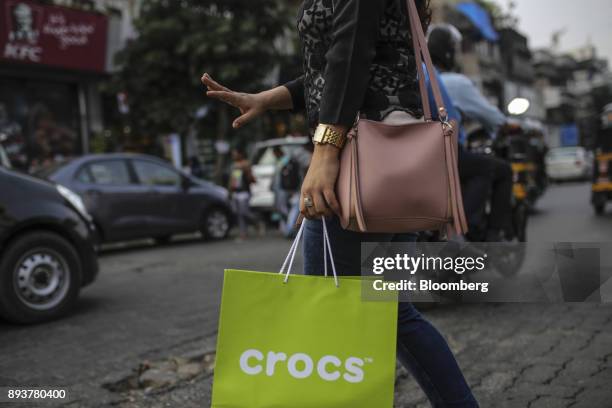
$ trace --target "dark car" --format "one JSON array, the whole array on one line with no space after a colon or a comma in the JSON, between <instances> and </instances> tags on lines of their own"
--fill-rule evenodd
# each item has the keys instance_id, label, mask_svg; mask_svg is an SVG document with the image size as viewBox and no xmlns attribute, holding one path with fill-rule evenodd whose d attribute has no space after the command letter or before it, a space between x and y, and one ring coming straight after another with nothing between
<instances>
[{"instance_id":1,"label":"dark car","mask_svg":"<svg viewBox=\"0 0 612 408\"><path fill-rule=\"evenodd\" d=\"M228 235L233 218L227 190L211 183L191 176L178 170L163 160L151 156L131 154L108 154L106 155L88 155L74 160L50 172L46 177L50 180L68 187L83 198L87 211L92 215L101 242L113 242L144 238L154 238L159 242L166 242L175 234L200 231L206 239L223 239Z\"/></svg>"},{"instance_id":2,"label":"dark car","mask_svg":"<svg viewBox=\"0 0 612 408\"><path fill-rule=\"evenodd\" d=\"M64 186L57 185L0 167L0 316L17 323L34 323L59 317L67 313L74 305L81 288L93 282L98 272L98 266L95 248L94 227L80 198Z\"/></svg>"}]
</instances>

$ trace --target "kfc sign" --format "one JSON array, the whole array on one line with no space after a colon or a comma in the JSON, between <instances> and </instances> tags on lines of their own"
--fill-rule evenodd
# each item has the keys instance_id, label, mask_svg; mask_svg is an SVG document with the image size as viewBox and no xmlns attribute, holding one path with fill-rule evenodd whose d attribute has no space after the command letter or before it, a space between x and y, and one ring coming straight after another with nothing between
<instances>
[{"instance_id":1,"label":"kfc sign","mask_svg":"<svg viewBox=\"0 0 612 408\"><path fill-rule=\"evenodd\" d=\"M103 72L105 68L106 47L107 39L107 18L99 14L72 10L67 8L41 5L32 1L18 0L2 0L0 10L0 60L47 65L72 69Z\"/></svg>"}]
</instances>

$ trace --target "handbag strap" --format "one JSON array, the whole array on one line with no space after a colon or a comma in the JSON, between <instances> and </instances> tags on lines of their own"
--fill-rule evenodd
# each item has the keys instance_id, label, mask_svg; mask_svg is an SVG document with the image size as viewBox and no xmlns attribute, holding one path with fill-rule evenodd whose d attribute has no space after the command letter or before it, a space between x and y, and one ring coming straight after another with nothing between
<instances>
[{"instance_id":1,"label":"handbag strap","mask_svg":"<svg viewBox=\"0 0 612 408\"><path fill-rule=\"evenodd\" d=\"M438 109L439 119L442 122L448 122L448 114L445 106L437 76L433 64L415 2L415 0L406 0L409 23L417 68L419 82L419 86L425 119L432 120L433 118L430 106L429 92L426 85L425 76L423 65L428 73L436 107Z\"/></svg>"},{"instance_id":2,"label":"handbag strap","mask_svg":"<svg viewBox=\"0 0 612 408\"><path fill-rule=\"evenodd\" d=\"M423 103L424 114L427 120L432 120L429 96L425 81L423 69L424 64L429 77L435 104L438 112L440 122L450 126L444 126L444 131L448 133L445 138L446 164L449 178L450 208L453 222L447 228L447 235L464 234L468 231L467 221L465 216L458 171L457 148L457 129L448 123L448 112L445 106L436 72L433 64L416 5L414 0L407 0L408 12L419 78L419 86ZM452 138L447 135L452 134Z\"/></svg>"}]
</instances>

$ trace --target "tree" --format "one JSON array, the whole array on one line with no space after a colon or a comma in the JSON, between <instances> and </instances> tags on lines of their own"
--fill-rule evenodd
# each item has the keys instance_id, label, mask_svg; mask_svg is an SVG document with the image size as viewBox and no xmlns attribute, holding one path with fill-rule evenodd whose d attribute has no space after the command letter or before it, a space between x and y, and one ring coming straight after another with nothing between
<instances>
[{"instance_id":1,"label":"tree","mask_svg":"<svg viewBox=\"0 0 612 408\"><path fill-rule=\"evenodd\" d=\"M138 34L117 57L117 61L122 68L114 79L114 91L127 93L130 110L129 118L134 131L155 135L177 132L184 135L193 123L195 111L206 102L200 78L204 72L208 72L221 82L233 88L243 90L256 90L262 85L262 81L281 60L273 42L287 32L287 25L291 22L285 2L280 0L145 0L140 18L135 23ZM224 108L218 107L218 134L222 135L227 127L227 115Z\"/></svg>"},{"instance_id":2,"label":"tree","mask_svg":"<svg viewBox=\"0 0 612 408\"><path fill-rule=\"evenodd\" d=\"M495 27L500 28L512 28L516 27L518 23L518 19L514 14L514 10L516 6L515 1L510 1L508 4L508 9L506 12L498 3L493 0L476 0L477 5L478 4L486 10L492 18L493 23Z\"/></svg>"}]
</instances>

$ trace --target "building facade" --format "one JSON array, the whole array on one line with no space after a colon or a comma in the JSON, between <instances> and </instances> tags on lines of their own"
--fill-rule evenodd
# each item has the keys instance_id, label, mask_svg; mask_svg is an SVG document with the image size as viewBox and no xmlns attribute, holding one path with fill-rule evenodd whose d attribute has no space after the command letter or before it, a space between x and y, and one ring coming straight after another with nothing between
<instances>
[{"instance_id":1,"label":"building facade","mask_svg":"<svg viewBox=\"0 0 612 408\"><path fill-rule=\"evenodd\" d=\"M477 19L469 13L474 10L462 9L467 3L461 0L433 0L432 5L434 23L448 23L456 27L463 36L462 51L459 62L461 72L469 77L481 90L494 105L502 107L504 92L504 83L502 61L499 40L491 25L491 16L480 15L481 19ZM475 3L470 3L470 6L478 7Z\"/></svg>"},{"instance_id":2,"label":"building facade","mask_svg":"<svg viewBox=\"0 0 612 408\"><path fill-rule=\"evenodd\" d=\"M598 58L595 51L591 46L572 53L559 53L550 49L537 50L534 54L536 81L537 87L544 96L544 106L546 110L546 121L550 129L549 142L550 146L571 145L579 144L591 148L595 142L597 136L599 116L604 106L612 100L612 76L609 71L607 61Z\"/></svg>"},{"instance_id":3,"label":"building facade","mask_svg":"<svg viewBox=\"0 0 612 408\"><path fill-rule=\"evenodd\" d=\"M3 0L0 4L0 132L4 134L4 144L15 167L25 170L34 171L70 157L90 152L94 138L98 137L104 132L104 98L100 91L101 87L115 68L113 61L114 55L133 34L132 22L138 10L138 3L130 0L69 1Z\"/></svg>"},{"instance_id":4,"label":"building facade","mask_svg":"<svg viewBox=\"0 0 612 408\"><path fill-rule=\"evenodd\" d=\"M509 114L508 107L513 100L517 98L525 99L529 101L529 109L521 116L540 123L546 119L546 111L543 107L543 98L541 93L535 85L536 79L532 53L530 49L527 37L522 34L512 27L500 29L500 45L502 60L502 65L504 74L503 91L501 105L505 112Z\"/></svg>"}]
</instances>

